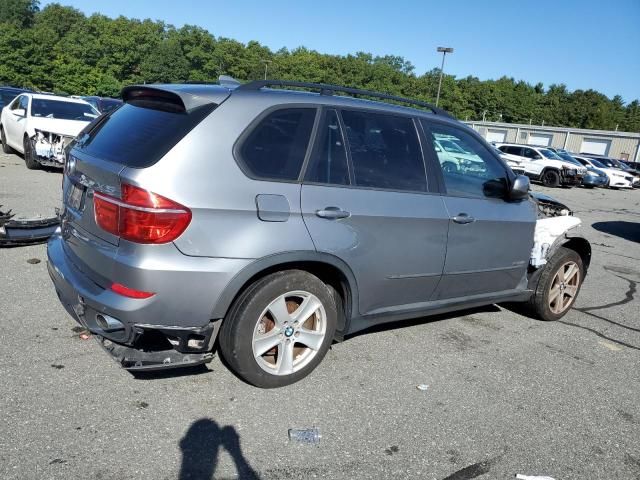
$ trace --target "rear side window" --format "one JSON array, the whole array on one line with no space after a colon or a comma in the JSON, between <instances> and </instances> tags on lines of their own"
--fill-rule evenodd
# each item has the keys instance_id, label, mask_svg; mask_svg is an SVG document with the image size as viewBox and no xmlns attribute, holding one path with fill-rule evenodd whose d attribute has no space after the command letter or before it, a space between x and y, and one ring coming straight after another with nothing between
<instances>
[{"instance_id":1,"label":"rear side window","mask_svg":"<svg viewBox=\"0 0 640 480\"><path fill-rule=\"evenodd\" d=\"M274 111L261 120L244 141L240 149L240 160L249 175L260 179L293 181L298 179L307 150L316 114L316 108L291 108Z\"/></svg>"},{"instance_id":2,"label":"rear side window","mask_svg":"<svg viewBox=\"0 0 640 480\"><path fill-rule=\"evenodd\" d=\"M187 113L161 110L134 105L127 103L109 115L100 117L93 126L79 136L75 148L83 152L101 159L122 164L128 167L143 168L153 165L159 160L215 108L214 104L202 106Z\"/></svg>"},{"instance_id":3,"label":"rear side window","mask_svg":"<svg viewBox=\"0 0 640 480\"><path fill-rule=\"evenodd\" d=\"M424 164L415 127L412 118L356 111L342 111L342 116L346 131L351 155L355 185L365 187L381 188L404 191L427 191L427 182Z\"/></svg>"},{"instance_id":4,"label":"rear side window","mask_svg":"<svg viewBox=\"0 0 640 480\"><path fill-rule=\"evenodd\" d=\"M339 185L348 185L350 184L346 150L337 114L335 110L330 110L326 112L318 130L317 142L306 176L306 181L317 183Z\"/></svg>"}]
</instances>

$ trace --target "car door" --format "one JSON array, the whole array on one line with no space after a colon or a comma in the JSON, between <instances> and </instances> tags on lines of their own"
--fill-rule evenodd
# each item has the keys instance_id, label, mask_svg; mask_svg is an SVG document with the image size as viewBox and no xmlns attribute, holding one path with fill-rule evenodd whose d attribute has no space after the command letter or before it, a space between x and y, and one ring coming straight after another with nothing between
<instances>
[{"instance_id":1,"label":"car door","mask_svg":"<svg viewBox=\"0 0 640 480\"><path fill-rule=\"evenodd\" d=\"M534 175L540 175L544 169L544 165L543 158L535 149L527 147L523 147L522 152L523 157L528 166L527 171Z\"/></svg>"},{"instance_id":2,"label":"car door","mask_svg":"<svg viewBox=\"0 0 640 480\"><path fill-rule=\"evenodd\" d=\"M518 201L508 201L507 194L512 179L501 163L475 134L462 127L430 120L422 120L426 135L432 143L443 137L452 138L467 151L476 156L481 168L463 169L456 172L442 172L446 194L443 198L450 218L446 259L442 279L432 299L439 300L493 294L526 287L526 273L532 247L536 220L535 204L529 199ZM434 148L433 154L438 155Z\"/></svg>"},{"instance_id":3,"label":"car door","mask_svg":"<svg viewBox=\"0 0 640 480\"><path fill-rule=\"evenodd\" d=\"M6 121L6 125L4 125L6 138L9 145L22 151L22 138L24 134L25 126L28 110L28 97L25 95L20 95L10 104ZM15 113L15 112L21 109L25 111L25 116L21 116Z\"/></svg>"},{"instance_id":4,"label":"car door","mask_svg":"<svg viewBox=\"0 0 640 480\"><path fill-rule=\"evenodd\" d=\"M379 314L419 308L430 299L441 277L445 257L447 232L449 219L435 181L426 178L423 157L415 122L412 118L364 111L328 109L324 111L302 188L301 205L304 220L317 250L338 257L350 268L356 279L359 298L357 314Z\"/></svg>"}]
</instances>

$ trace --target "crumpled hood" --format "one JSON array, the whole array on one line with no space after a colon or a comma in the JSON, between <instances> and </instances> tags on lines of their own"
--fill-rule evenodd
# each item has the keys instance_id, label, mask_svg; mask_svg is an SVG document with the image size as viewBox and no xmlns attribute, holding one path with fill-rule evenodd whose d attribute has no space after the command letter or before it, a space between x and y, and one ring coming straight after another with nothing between
<instances>
[{"instance_id":1,"label":"crumpled hood","mask_svg":"<svg viewBox=\"0 0 640 480\"><path fill-rule=\"evenodd\" d=\"M73 137L77 136L84 127L90 123L91 119L86 121L57 119L51 118L31 117L29 120L29 130L40 130L44 132L48 132ZM28 133L32 134L34 133L30 132Z\"/></svg>"}]
</instances>

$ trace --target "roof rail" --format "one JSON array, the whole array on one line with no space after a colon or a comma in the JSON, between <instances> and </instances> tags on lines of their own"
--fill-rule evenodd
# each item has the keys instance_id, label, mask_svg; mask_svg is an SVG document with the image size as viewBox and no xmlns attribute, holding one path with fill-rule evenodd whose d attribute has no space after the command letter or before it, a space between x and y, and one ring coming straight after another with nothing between
<instances>
[{"instance_id":1,"label":"roof rail","mask_svg":"<svg viewBox=\"0 0 640 480\"><path fill-rule=\"evenodd\" d=\"M280 80L256 80L239 86L236 90L259 90L265 87L291 87L306 88L312 90L319 90L321 95L334 95L335 92L345 93L354 96L365 96L385 100L389 100L401 103L423 107L431 110L434 114L441 115L451 118L455 118L444 110L426 102L388 94L381 93L367 90L320 83Z\"/></svg>"}]
</instances>

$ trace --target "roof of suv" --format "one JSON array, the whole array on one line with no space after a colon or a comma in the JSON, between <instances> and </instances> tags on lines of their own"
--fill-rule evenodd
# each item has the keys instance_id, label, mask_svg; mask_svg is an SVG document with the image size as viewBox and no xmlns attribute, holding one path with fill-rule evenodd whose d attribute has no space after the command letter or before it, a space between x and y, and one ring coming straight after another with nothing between
<instances>
[{"instance_id":1,"label":"roof of suv","mask_svg":"<svg viewBox=\"0 0 640 480\"><path fill-rule=\"evenodd\" d=\"M324 84L308 84L300 82L270 81L255 81L240 86L220 84L158 84L134 85L123 88L121 96L125 102L130 101L149 93L160 94L164 92L169 93L178 98L186 110L191 110L206 104L223 102L230 94L237 96L256 96L254 95L277 97L279 103L308 103L334 105L381 110L398 113L408 114L413 116L434 115L439 119L452 123L459 124L457 120L445 111L425 102L374 92ZM431 111L368 99L356 98L352 96L334 94L334 92L361 95L421 106L430 109ZM271 85L287 86L316 89L321 91L317 92L305 90L292 90L280 88L265 88Z\"/></svg>"}]
</instances>

